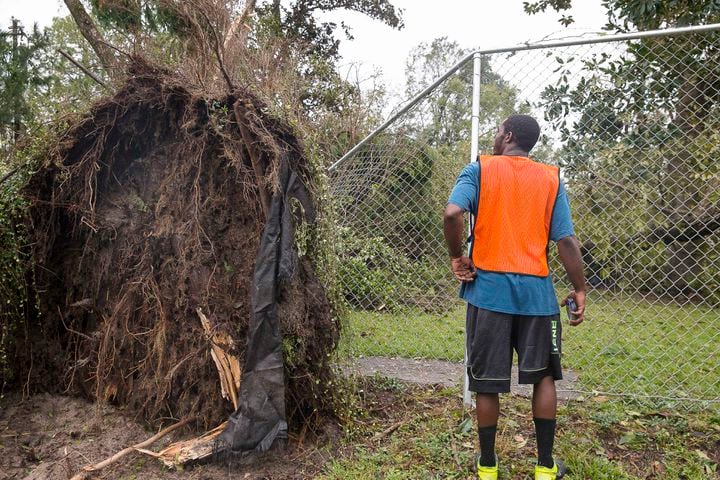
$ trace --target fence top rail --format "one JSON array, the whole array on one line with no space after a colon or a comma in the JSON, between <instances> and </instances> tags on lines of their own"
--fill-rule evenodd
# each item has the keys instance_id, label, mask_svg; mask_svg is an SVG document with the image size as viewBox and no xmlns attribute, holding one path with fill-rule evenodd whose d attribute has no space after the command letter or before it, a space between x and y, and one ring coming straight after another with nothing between
<instances>
[{"instance_id":1,"label":"fence top rail","mask_svg":"<svg viewBox=\"0 0 720 480\"><path fill-rule=\"evenodd\" d=\"M551 48L603 43L607 43L625 41L648 38L660 37L693 33L700 33L720 30L720 23L703 25L653 30L620 34L605 34L597 33L595 37L585 38L578 38L535 43L526 43L513 46L478 50L476 53L483 54L511 53L512 52Z\"/></svg>"},{"instance_id":2,"label":"fence top rail","mask_svg":"<svg viewBox=\"0 0 720 480\"><path fill-rule=\"evenodd\" d=\"M720 23L714 24L661 29L621 34L598 34L594 37L588 38L581 38L535 43L536 44L526 43L513 46L478 50L471 53L462 58L439 78L412 98L400 109L388 118L385 122L370 133L344 155L329 167L327 171L332 172L376 136L381 133L397 119L438 87L444 81L476 56L503 53L592 44L616 42L684 34L720 31Z\"/></svg>"}]
</instances>

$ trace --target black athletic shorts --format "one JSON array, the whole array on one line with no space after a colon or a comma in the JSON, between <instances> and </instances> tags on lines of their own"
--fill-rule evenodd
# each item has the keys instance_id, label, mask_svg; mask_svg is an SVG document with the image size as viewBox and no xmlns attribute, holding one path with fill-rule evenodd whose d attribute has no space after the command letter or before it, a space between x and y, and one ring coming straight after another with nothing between
<instances>
[{"instance_id":1,"label":"black athletic shorts","mask_svg":"<svg viewBox=\"0 0 720 480\"><path fill-rule=\"evenodd\" d=\"M561 356L561 322L558 315L548 316L528 316L505 314L486 310L468 304L466 322L467 373L469 380L469 390L478 393L503 393L510 392L510 383L513 349L518 352L518 383L523 384L535 384L548 375L557 380L562 379Z\"/></svg>"}]
</instances>

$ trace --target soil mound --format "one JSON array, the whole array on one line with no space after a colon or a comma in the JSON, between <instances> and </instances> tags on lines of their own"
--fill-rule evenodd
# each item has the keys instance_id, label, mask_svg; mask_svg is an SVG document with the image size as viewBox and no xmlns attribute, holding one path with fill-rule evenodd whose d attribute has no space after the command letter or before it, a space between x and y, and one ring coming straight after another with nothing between
<instances>
[{"instance_id":1,"label":"soil mound","mask_svg":"<svg viewBox=\"0 0 720 480\"><path fill-rule=\"evenodd\" d=\"M90 112L60 136L44 167L34 174L25 191L32 201L29 218L37 310L18 339L18 376L33 390L69 392L127 407L140 418L152 422L191 415L197 418L199 431L217 425L234 409L221 395L218 374L210 353L210 343L196 312L200 308L215 330L233 338L233 353L242 360L247 344L252 276L269 200L276 191L280 158L284 156L311 191L313 184L305 157L289 126L268 114L264 104L243 88L223 98L208 98L200 89L166 71L138 62L131 70L128 83L112 97L95 105ZM310 259L300 257L294 279L281 285L278 311L283 332L286 376L286 408L291 429L315 412L327 412L328 398L322 390L330 381L329 354L335 347L340 333Z\"/></svg>"}]
</instances>

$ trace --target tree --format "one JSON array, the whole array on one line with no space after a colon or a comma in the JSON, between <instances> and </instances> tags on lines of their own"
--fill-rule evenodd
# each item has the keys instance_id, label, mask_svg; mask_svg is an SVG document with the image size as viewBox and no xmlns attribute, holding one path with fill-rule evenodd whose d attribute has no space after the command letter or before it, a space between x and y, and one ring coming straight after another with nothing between
<instances>
[{"instance_id":1,"label":"tree","mask_svg":"<svg viewBox=\"0 0 720 480\"><path fill-rule=\"evenodd\" d=\"M71 16L54 18L52 23L44 32L48 46L44 53L45 59L44 64L47 71L48 81L38 88L33 88L28 91L28 101L32 113L29 124L40 126L47 123L60 114L81 111L106 91L104 88L59 52L62 51L102 81L107 81L102 67L93 51L78 29Z\"/></svg>"},{"instance_id":2,"label":"tree","mask_svg":"<svg viewBox=\"0 0 720 480\"><path fill-rule=\"evenodd\" d=\"M27 122L31 116L31 110L28 101L28 93L31 89L46 85L50 79L46 66L46 59L44 55L48 47L48 38L34 25L31 34L26 34L21 24L13 18L10 32L0 32L0 151L6 151L21 135Z\"/></svg>"},{"instance_id":3,"label":"tree","mask_svg":"<svg viewBox=\"0 0 720 480\"><path fill-rule=\"evenodd\" d=\"M114 75L116 62L114 52L106 42L102 34L98 29L93 20L87 12L82 4L81 0L65 0L66 5L77 25L80 31L91 46L108 75Z\"/></svg>"},{"instance_id":4,"label":"tree","mask_svg":"<svg viewBox=\"0 0 720 480\"><path fill-rule=\"evenodd\" d=\"M305 45L307 57L337 61L339 42L334 34L340 26L348 38L352 38L349 26L317 20L316 14L341 9L358 12L397 28L403 27L400 12L387 0L296 0L284 7L279 0L265 1L247 0L243 2L220 2L212 0L196 0L192 2L182 2L174 0L92 0L90 14L81 0L64 0L83 35L87 39L106 70L112 77L118 59L105 40L102 30L112 30L129 36L126 46L135 51L141 49L145 52L152 49L153 40L158 37L165 41L169 38L182 41L192 39L183 45L186 55L211 53L221 68L227 57L233 56L235 50L246 48L256 27L270 28L275 36Z\"/></svg>"},{"instance_id":5,"label":"tree","mask_svg":"<svg viewBox=\"0 0 720 480\"><path fill-rule=\"evenodd\" d=\"M17 24L18 34L13 47L12 31L0 34L0 151L8 151L20 134L32 130L40 137L36 129L44 129L55 117L82 110L104 91L103 87L60 53L62 51L97 77L103 77L103 70L94 52L81 34L71 17L54 18L51 26L41 31L35 26L31 34L25 34L21 25Z\"/></svg>"},{"instance_id":6,"label":"tree","mask_svg":"<svg viewBox=\"0 0 720 480\"><path fill-rule=\"evenodd\" d=\"M584 75L576 85L571 85L566 78L546 89L543 95L548 118L560 129L571 163L567 165L576 177L596 178L590 171L612 164L612 170L606 173L635 193L637 198L649 198L652 205L646 218L646 230L624 242L641 240L650 248L659 241L666 246L665 269L671 291L694 291L692 283L702 277L702 260L706 250L705 239L720 229L720 199L702 187L713 185L712 180L698 182L698 175L706 175L712 162L711 153L716 150L716 132L720 122L716 107L720 101L720 52L717 33L647 39L627 44L625 52L615 57L605 55L582 59ZM607 30L621 32L716 22L720 20L720 4L714 1L682 2L667 0L605 0L603 4L608 10ZM533 13L550 8L562 13L571 7L570 1L546 0L525 4L526 12ZM627 166L613 154L623 151L641 152L645 160ZM637 155L628 155L636 161Z\"/></svg>"},{"instance_id":7,"label":"tree","mask_svg":"<svg viewBox=\"0 0 720 480\"><path fill-rule=\"evenodd\" d=\"M319 13L342 9L362 13L370 18L384 23L394 28L401 29L403 25L401 14L388 0L295 0L286 8L280 5L279 0L274 0L270 2L260 2L256 8L258 14L261 18L271 16L279 28L279 33L287 38L310 46L310 54L321 57L337 59L339 54L339 41L334 35L338 27L342 29L348 39L352 39L351 29L345 24L338 25L333 22L321 22L314 16Z\"/></svg>"},{"instance_id":8,"label":"tree","mask_svg":"<svg viewBox=\"0 0 720 480\"><path fill-rule=\"evenodd\" d=\"M412 113L414 121L422 131L424 136L431 145L457 147L462 142L467 142L470 134L472 89L472 62L469 62L434 91L428 99L420 104ZM458 61L472 52L472 49L463 49L455 42L441 36L429 43L422 43L412 50L406 64L406 95L410 97L428 86L452 67ZM494 72L487 56L482 56L481 61L480 114L480 131L486 144L491 139L495 128L507 116L514 113L526 113L529 109L529 105L520 103L519 92Z\"/></svg>"}]
</instances>

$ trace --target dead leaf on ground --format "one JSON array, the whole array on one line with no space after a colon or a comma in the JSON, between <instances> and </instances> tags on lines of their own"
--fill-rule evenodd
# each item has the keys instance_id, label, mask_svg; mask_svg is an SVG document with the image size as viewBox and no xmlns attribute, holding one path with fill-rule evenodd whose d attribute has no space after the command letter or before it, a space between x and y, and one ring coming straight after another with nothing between
<instances>
[{"instance_id":1,"label":"dead leaf on ground","mask_svg":"<svg viewBox=\"0 0 720 480\"><path fill-rule=\"evenodd\" d=\"M522 435L518 435L520 434L516 435L512 438L518 443L517 447L520 448L524 447L527 443L527 439Z\"/></svg>"},{"instance_id":2,"label":"dead leaf on ground","mask_svg":"<svg viewBox=\"0 0 720 480\"><path fill-rule=\"evenodd\" d=\"M659 474L664 473L665 469L665 465L658 461L654 461L652 465L652 469L653 473Z\"/></svg>"},{"instance_id":3,"label":"dead leaf on ground","mask_svg":"<svg viewBox=\"0 0 720 480\"><path fill-rule=\"evenodd\" d=\"M711 460L707 454L704 451L697 449L694 451L698 457L702 459L707 461L711 461Z\"/></svg>"}]
</instances>

